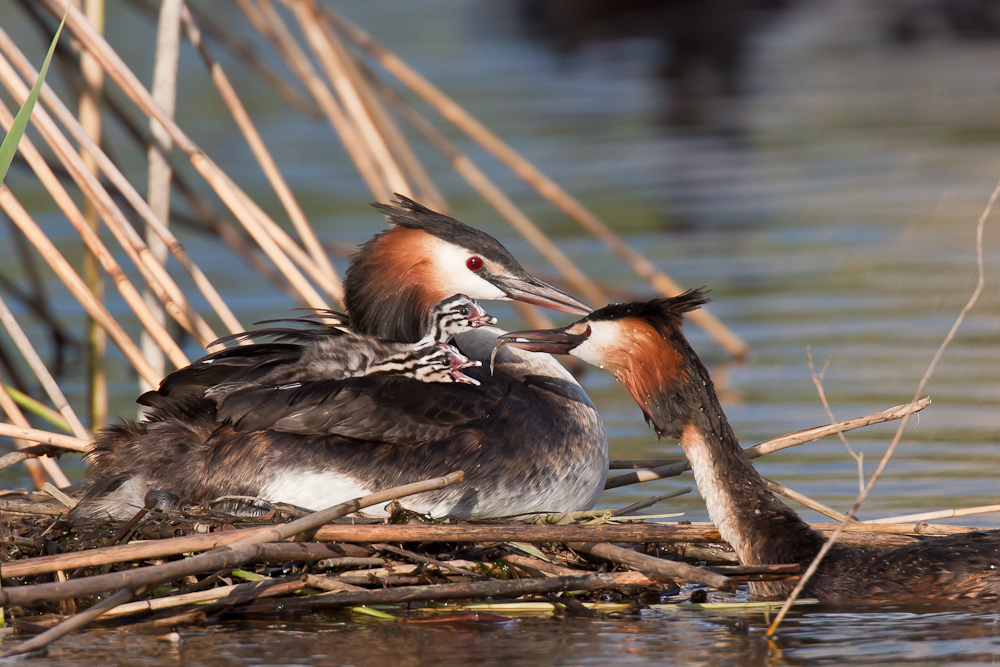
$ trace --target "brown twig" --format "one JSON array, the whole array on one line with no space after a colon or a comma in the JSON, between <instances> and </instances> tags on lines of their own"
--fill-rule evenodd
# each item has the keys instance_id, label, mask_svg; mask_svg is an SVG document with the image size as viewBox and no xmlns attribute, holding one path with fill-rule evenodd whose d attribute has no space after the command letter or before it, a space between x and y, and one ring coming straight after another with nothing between
<instances>
[{"instance_id":1,"label":"brown twig","mask_svg":"<svg viewBox=\"0 0 1000 667\"><path fill-rule=\"evenodd\" d=\"M837 521L844 521L847 516L822 503L782 485L764 478L765 485L773 492L784 496Z\"/></svg>"},{"instance_id":2,"label":"brown twig","mask_svg":"<svg viewBox=\"0 0 1000 667\"><path fill-rule=\"evenodd\" d=\"M918 412L931 403L930 398L924 398L908 404L894 407L882 412L855 418L831 425L816 427L781 436L744 450L745 454L751 459L822 438L837 433L879 423L903 418L911 412ZM605 486L605 490L678 475L690 469L690 464L685 458L683 461L656 468L620 475L609 479Z\"/></svg>"},{"instance_id":3,"label":"brown twig","mask_svg":"<svg viewBox=\"0 0 1000 667\"><path fill-rule=\"evenodd\" d=\"M491 578L483 574L471 571L454 565L447 562L421 555L408 550L386 544L377 543L372 545L373 548L380 551L386 551L400 555L408 559L419 563L430 564L442 569L449 570L465 576L468 576L478 580Z\"/></svg>"},{"instance_id":4,"label":"brown twig","mask_svg":"<svg viewBox=\"0 0 1000 667\"><path fill-rule=\"evenodd\" d=\"M468 599L496 596L512 597L526 595L538 595L562 591L591 591L626 585L648 585L649 579L640 573L625 572L612 574L597 574L539 579L524 579L502 581L466 582L382 589L369 591L356 591L321 594L297 600L281 600L277 606L283 611L299 611L342 608L349 606L440 600Z\"/></svg>"},{"instance_id":5,"label":"brown twig","mask_svg":"<svg viewBox=\"0 0 1000 667\"><path fill-rule=\"evenodd\" d=\"M586 553L629 566L647 574L651 573L703 584L724 591L731 591L735 589L736 583L726 577L699 567L680 562L661 559L607 543L583 542L569 542L566 546L575 551Z\"/></svg>"},{"instance_id":6,"label":"brown twig","mask_svg":"<svg viewBox=\"0 0 1000 667\"><path fill-rule=\"evenodd\" d=\"M810 345L806 349L808 365L814 385L817 391L831 424L837 423L825 394L822 380L829 364L829 360L824 366L822 370L817 374L814 368ZM864 476L863 465L864 459L863 452L859 453L855 452L848 442L842 431L836 434L848 453L856 462L858 469L858 475L859 493L864 487Z\"/></svg>"}]
</instances>

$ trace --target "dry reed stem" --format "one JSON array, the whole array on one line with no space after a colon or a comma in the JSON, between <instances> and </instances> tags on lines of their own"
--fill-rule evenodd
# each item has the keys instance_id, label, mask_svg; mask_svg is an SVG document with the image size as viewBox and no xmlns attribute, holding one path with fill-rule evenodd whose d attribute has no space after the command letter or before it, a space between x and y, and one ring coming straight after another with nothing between
<instances>
[{"instance_id":1,"label":"dry reed stem","mask_svg":"<svg viewBox=\"0 0 1000 667\"><path fill-rule=\"evenodd\" d=\"M600 240L631 267L636 274L650 282L654 289L666 296L674 296L684 291L678 284L656 268L648 259L632 248L616 233L572 196L440 90L360 28L332 11L323 9L321 17L348 37L385 69L434 108L446 119L460 129L551 202L566 213L578 224ZM689 314L689 318L707 331L718 344L735 356L743 358L747 352L747 345L708 311L703 308Z\"/></svg>"},{"instance_id":2,"label":"dry reed stem","mask_svg":"<svg viewBox=\"0 0 1000 667\"><path fill-rule=\"evenodd\" d=\"M773 492L782 495L799 503L806 507L822 514L837 521L844 521L847 516L822 503L771 480L763 479L765 485Z\"/></svg>"},{"instance_id":3,"label":"dry reed stem","mask_svg":"<svg viewBox=\"0 0 1000 667\"><path fill-rule=\"evenodd\" d=\"M916 413L931 403L929 396L912 403L893 407L882 412L847 420L834 424L812 428L785 435L745 449L744 453L751 459L816 440L837 433L888 421L904 418L911 410ZM609 479L604 488L609 489L679 475L691 468L686 458L678 462L655 468L620 475Z\"/></svg>"},{"instance_id":4,"label":"dry reed stem","mask_svg":"<svg viewBox=\"0 0 1000 667\"><path fill-rule=\"evenodd\" d=\"M514 524L405 525L375 525L361 526L329 525L321 527L312 538L318 541L368 544L378 542L522 542L529 543L589 541L597 542L672 543L719 543L723 540L713 524L646 524L546 525ZM108 564L159 558L190 552L205 551L232 544L248 536L256 536L272 528L267 526L153 540L0 563L0 576L5 579ZM881 524L851 523L847 529L851 534L902 535L945 535L981 530L977 527L925 524ZM43 434L53 436L51 444L66 446L76 439L54 434ZM15 427L0 423L0 435L25 435ZM810 524L816 530L831 532L839 524ZM28 435L44 433L28 429Z\"/></svg>"},{"instance_id":5,"label":"dry reed stem","mask_svg":"<svg viewBox=\"0 0 1000 667\"><path fill-rule=\"evenodd\" d=\"M628 516L632 513L646 508L668 499L669 499L692 492L692 487L688 486L666 493L648 498L614 511L612 515L617 517Z\"/></svg>"},{"instance_id":6,"label":"dry reed stem","mask_svg":"<svg viewBox=\"0 0 1000 667\"><path fill-rule=\"evenodd\" d=\"M565 567L557 564L547 562L540 559L516 554L506 554L502 557L507 563L515 566L527 572L533 576L537 576L534 571L544 576L579 576L587 574L587 571Z\"/></svg>"},{"instance_id":7,"label":"dry reed stem","mask_svg":"<svg viewBox=\"0 0 1000 667\"><path fill-rule=\"evenodd\" d=\"M278 197L323 278L319 283L339 302L343 304L343 287L337 272L333 267L300 206L236 92L221 66L213 57L189 11L185 6L181 14L188 39L198 50L214 84L257 160L270 185Z\"/></svg>"},{"instance_id":8,"label":"dry reed stem","mask_svg":"<svg viewBox=\"0 0 1000 667\"><path fill-rule=\"evenodd\" d=\"M544 233L466 154L462 152L424 117L404 101L389 87L371 74L370 79L378 88L380 94L392 104L404 119L448 160L453 169L523 237L547 261L554 266L569 284L585 298L595 304L605 304L608 299L606 292L592 280L554 243Z\"/></svg>"},{"instance_id":9,"label":"dry reed stem","mask_svg":"<svg viewBox=\"0 0 1000 667\"><path fill-rule=\"evenodd\" d=\"M106 72L129 98L146 114L159 122L167 131L176 145L189 159L191 163L286 277L308 306L318 308L328 307L325 301L303 276L280 248L276 247L268 233L245 203L249 197L185 134L181 128L160 109L144 86L101 35L95 32L75 7L69 4L67 26L86 49L94 54ZM66 8L61 0L40 0L52 11L61 14Z\"/></svg>"},{"instance_id":10,"label":"dry reed stem","mask_svg":"<svg viewBox=\"0 0 1000 667\"><path fill-rule=\"evenodd\" d=\"M870 524L878 524L916 522L921 522L925 521L995 512L1000 512L1000 504L933 511L869 520L863 522Z\"/></svg>"},{"instance_id":11,"label":"dry reed stem","mask_svg":"<svg viewBox=\"0 0 1000 667\"><path fill-rule=\"evenodd\" d=\"M876 524L865 522L852 522L847 524L845 531L850 533L867 532L902 535L939 536L945 536L970 532L989 530L988 528L972 526L958 526L947 524L934 524L922 522L907 522L890 524L886 523ZM840 523L817 523L810 524L813 529L828 533L832 533Z\"/></svg>"},{"instance_id":12,"label":"dry reed stem","mask_svg":"<svg viewBox=\"0 0 1000 667\"><path fill-rule=\"evenodd\" d=\"M0 206L21 230L88 313L92 317L98 322L136 370L151 385L158 386L160 377L144 358L138 348L122 328L92 294L85 283L73 269L6 186L0 188Z\"/></svg>"},{"instance_id":13,"label":"dry reed stem","mask_svg":"<svg viewBox=\"0 0 1000 667\"><path fill-rule=\"evenodd\" d=\"M31 515L54 516L63 516L69 509L63 505L52 503L40 503L13 501L0 499L0 510L7 513L14 513ZM19 457L23 461L25 456L32 456L27 452L17 451L6 455L2 459L6 459L9 457L15 458ZM60 570L57 567L55 571Z\"/></svg>"},{"instance_id":14,"label":"dry reed stem","mask_svg":"<svg viewBox=\"0 0 1000 667\"><path fill-rule=\"evenodd\" d=\"M186 365L187 357L151 312L139 293L77 207L71 197L29 139L22 139L19 149L43 185L80 235L89 251L96 257L115 284L125 301L132 309L143 326L149 331L178 367ZM0 56L0 78L6 81L8 76L14 74L6 60ZM0 122L7 128L13 118L6 106L0 104ZM160 373L154 370L155 375L159 377ZM94 301L101 303L95 295ZM28 234L22 226L22 233ZM41 253L41 248L33 242Z\"/></svg>"},{"instance_id":15,"label":"dry reed stem","mask_svg":"<svg viewBox=\"0 0 1000 667\"><path fill-rule=\"evenodd\" d=\"M7 392L5 386L0 381L0 407L10 420L23 428L29 427L29 423L14 401ZM60 471L54 477L39 459L26 459L25 466L32 480L33 485L36 491L41 490L46 481L44 474L48 473L56 480L65 480L65 476ZM29 446L23 439L14 439L14 445L17 450L24 449ZM67 480L65 486L69 485Z\"/></svg>"},{"instance_id":16,"label":"dry reed stem","mask_svg":"<svg viewBox=\"0 0 1000 667\"><path fill-rule=\"evenodd\" d=\"M196 592L180 594L123 604L115 608L103 612L99 617L103 620L137 613L158 611L185 605L216 601L229 597L262 590L278 585L290 583L293 579L285 578L279 578L260 581L256 581L219 587Z\"/></svg>"},{"instance_id":17,"label":"dry reed stem","mask_svg":"<svg viewBox=\"0 0 1000 667\"><path fill-rule=\"evenodd\" d=\"M68 130L86 152L94 158L101 170L143 219L160 237L199 290L227 328L234 333L243 329L224 301L201 270L193 261L179 242L151 209L143 197L90 137L50 87L44 85L40 98L44 103ZM30 63L11 42L8 55L25 78L31 81L34 71ZM132 230L132 235L138 237L137 231Z\"/></svg>"},{"instance_id":18,"label":"dry reed stem","mask_svg":"<svg viewBox=\"0 0 1000 667\"><path fill-rule=\"evenodd\" d=\"M338 101L316 71L279 14L268 0L258 0L256 6L249 0L236 0L237 4L251 22L274 47L307 88L333 128L375 199L379 201L388 201L391 192L383 183L373 157L361 141Z\"/></svg>"},{"instance_id":19,"label":"dry reed stem","mask_svg":"<svg viewBox=\"0 0 1000 667\"><path fill-rule=\"evenodd\" d=\"M93 446L91 441L52 432L0 422L0 436L15 438L46 444L78 452L88 453Z\"/></svg>"},{"instance_id":20,"label":"dry reed stem","mask_svg":"<svg viewBox=\"0 0 1000 667\"><path fill-rule=\"evenodd\" d=\"M87 318L86 332L87 356L88 405L91 424L97 429L107 421L108 393L106 367L107 336L92 318ZM80 124L95 143L100 143L101 131L101 116L100 107L103 94L103 74L98 64L87 53L82 53L80 59L80 70L82 85L79 96L78 110ZM84 255L84 277L92 292L98 300L104 301L104 284L100 273L101 267L96 257L88 250ZM99 32L104 32L104 0L85 0L84 9L87 18ZM100 228L96 209L87 199L84 203L84 214L88 225L96 234ZM91 155L85 151L81 151L81 156L87 169L96 176L98 172L98 165Z\"/></svg>"},{"instance_id":21,"label":"dry reed stem","mask_svg":"<svg viewBox=\"0 0 1000 667\"><path fill-rule=\"evenodd\" d=\"M75 436L84 440L90 440L90 435L78 417L59 386L45 365L40 356L8 307L5 301L0 296L0 318L5 328L52 402L68 425Z\"/></svg>"},{"instance_id":22,"label":"dry reed stem","mask_svg":"<svg viewBox=\"0 0 1000 667\"><path fill-rule=\"evenodd\" d=\"M807 346L806 350L808 366L811 374L812 380L829 419L831 424L836 423L836 420L825 394L825 390L822 383L822 379L825 374L829 361L824 366L823 370L818 374L815 372L811 351L811 346ZM863 453L856 453L849 444L842 431L837 434L837 435L848 453L856 462L858 469L858 475L859 493L864 487L863 458Z\"/></svg>"},{"instance_id":23,"label":"dry reed stem","mask_svg":"<svg viewBox=\"0 0 1000 667\"><path fill-rule=\"evenodd\" d=\"M322 30L318 7L310 0L284 0L284 4L292 11L309 45L324 71L331 86L339 95L342 107L361 140L371 154L386 188L390 191L412 196L412 189L389 150L381 134L369 115L347 70L343 48L338 48L336 38Z\"/></svg>"},{"instance_id":24,"label":"dry reed stem","mask_svg":"<svg viewBox=\"0 0 1000 667\"><path fill-rule=\"evenodd\" d=\"M180 15L184 0L162 0L158 14L151 91L154 98L167 115L174 117L176 108L177 80L180 46ZM146 150L147 164L147 185L146 196L149 207L157 219L169 225L172 169L166 156L171 146L169 136L156 120L149 120L149 128L152 139ZM163 240L155 234L151 226L147 224L144 233L145 241L157 262L165 268L169 258L169 252ZM163 353L154 345L148 332L143 332L140 336L141 348L149 361L162 374L166 375L166 365ZM144 300L160 324L166 324L166 313L151 289L144 290ZM140 391L144 392L156 388L147 386L140 381Z\"/></svg>"},{"instance_id":25,"label":"dry reed stem","mask_svg":"<svg viewBox=\"0 0 1000 667\"><path fill-rule=\"evenodd\" d=\"M844 528L863 503L886 467L901 439L910 415L915 409L904 414L891 442L874 473L865 487L859 494L849 511L846 518L824 544L788 597L772 623L771 622L764 636L770 639L779 626L790 607L798 597L805 585L816 571L825 556L837 541ZM976 232L976 247L978 280L975 288L931 360L914 393L914 401L919 397L965 318L977 302L985 286L985 269L983 253L983 235L986 222L1000 194L1000 182L998 182L987 203L978 221Z\"/></svg>"},{"instance_id":26,"label":"dry reed stem","mask_svg":"<svg viewBox=\"0 0 1000 667\"><path fill-rule=\"evenodd\" d=\"M180 289L166 270L155 258L141 237L97 178L86 169L78 154L45 111L39 106L32 115L32 121L87 198L91 200L105 224L139 270L146 282L175 319L198 339L214 340L215 334L188 302ZM3 82L19 101L27 95L27 86L9 71ZM9 36L0 28L0 49L20 62L26 61ZM79 142L86 148L91 141L80 128ZM48 88L49 96L43 92L41 97L46 104L54 96ZM140 208L148 211L148 205L139 196ZM9 70L9 64L4 61L4 70ZM150 210L148 219L156 219ZM79 129L78 123L73 119L72 124ZM101 164L100 155L94 155Z\"/></svg>"},{"instance_id":27,"label":"dry reed stem","mask_svg":"<svg viewBox=\"0 0 1000 667\"><path fill-rule=\"evenodd\" d=\"M387 544L377 543L371 545L374 550L381 551L387 551L406 558L418 563L434 565L440 569L454 572L461 575L472 577L478 579L489 579L488 576L459 567L447 562L421 555L414 552Z\"/></svg>"},{"instance_id":28,"label":"dry reed stem","mask_svg":"<svg viewBox=\"0 0 1000 667\"><path fill-rule=\"evenodd\" d=\"M320 590L337 592L342 591L354 591L367 590L362 587L351 584L330 576L321 576L309 574L304 574L301 581L309 586Z\"/></svg>"},{"instance_id":29,"label":"dry reed stem","mask_svg":"<svg viewBox=\"0 0 1000 667\"><path fill-rule=\"evenodd\" d=\"M606 543L584 542L570 542L565 545L571 550L586 553L618 563L623 564L647 574L651 573L700 583L724 591L735 590L736 582L722 575L682 562L665 560L637 552L633 550Z\"/></svg>"}]
</instances>

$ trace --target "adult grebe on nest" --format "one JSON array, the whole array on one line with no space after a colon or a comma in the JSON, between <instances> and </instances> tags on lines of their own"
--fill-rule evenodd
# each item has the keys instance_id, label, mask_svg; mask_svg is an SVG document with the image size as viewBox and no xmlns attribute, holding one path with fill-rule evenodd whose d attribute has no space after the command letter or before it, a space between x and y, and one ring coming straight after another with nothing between
<instances>
[{"instance_id":1,"label":"adult grebe on nest","mask_svg":"<svg viewBox=\"0 0 1000 667\"><path fill-rule=\"evenodd\" d=\"M711 518L744 565L794 563L809 565L826 539L771 493L740 446L718 400L708 372L682 333L683 314L709 301L701 290L692 290L677 297L607 306L562 329L514 332L501 337L500 341L524 350L570 354L611 373L628 389L659 437L677 439L687 456ZM926 599L993 598L1000 596L1000 530L926 539L891 549L858 549L835 544L807 585L803 594L830 601ZM751 591L759 597L787 596L795 582L750 582Z\"/></svg>"},{"instance_id":2,"label":"adult grebe on nest","mask_svg":"<svg viewBox=\"0 0 1000 667\"><path fill-rule=\"evenodd\" d=\"M552 358L511 349L500 354L493 376L480 367L461 370L477 383L418 384L413 378L379 373L333 380L337 369L314 366L314 361L330 358L316 352L344 333L346 323L328 324L320 317L303 319L304 329L275 329L283 340L225 349L172 374L140 400L154 409L143 421L123 423L98 433L92 457L91 486L73 516L129 518L141 506L148 491L162 492L182 503L207 502L222 496L241 495L318 509L389 487L464 470L464 483L407 499L408 508L437 516L481 517L547 511L590 509L603 489L608 459L607 435L592 403L572 376ZM581 315L590 311L584 303L530 276L499 242L482 232L397 195L399 206L375 205L394 225L364 244L353 258L344 282L351 334L369 342L350 347L361 355L376 341L416 344L430 332L430 314L435 305L457 293L481 300L519 300ZM467 358L486 362L502 329L482 326L453 337L452 344Z\"/></svg>"}]
</instances>

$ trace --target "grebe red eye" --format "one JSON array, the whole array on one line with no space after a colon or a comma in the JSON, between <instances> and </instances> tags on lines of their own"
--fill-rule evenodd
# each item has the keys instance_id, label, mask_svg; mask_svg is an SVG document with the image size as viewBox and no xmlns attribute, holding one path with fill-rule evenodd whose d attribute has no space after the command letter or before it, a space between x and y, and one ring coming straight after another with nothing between
<instances>
[{"instance_id":1,"label":"grebe red eye","mask_svg":"<svg viewBox=\"0 0 1000 667\"><path fill-rule=\"evenodd\" d=\"M483 262L481 258L477 256L474 256L467 259L466 264L469 269L473 271L480 271L483 267Z\"/></svg>"}]
</instances>

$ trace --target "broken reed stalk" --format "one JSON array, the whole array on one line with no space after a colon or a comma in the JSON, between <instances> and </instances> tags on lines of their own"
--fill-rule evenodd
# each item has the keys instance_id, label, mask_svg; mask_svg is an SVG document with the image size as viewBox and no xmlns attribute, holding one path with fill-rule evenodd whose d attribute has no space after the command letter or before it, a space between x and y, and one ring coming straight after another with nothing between
<instances>
[{"instance_id":1,"label":"broken reed stalk","mask_svg":"<svg viewBox=\"0 0 1000 667\"><path fill-rule=\"evenodd\" d=\"M1000 504L992 505L924 512L920 513L878 519L868 520L863 523L871 524L881 524L911 522L920 522L932 520L987 513L1000 512Z\"/></svg>"},{"instance_id":2,"label":"broken reed stalk","mask_svg":"<svg viewBox=\"0 0 1000 667\"><path fill-rule=\"evenodd\" d=\"M811 350L811 346L806 346L806 352L808 365L813 383L831 424L836 423L837 421L827 399L823 385L822 380L829 362L829 360L819 374L815 372ZM839 432L837 435L847 452L857 464L858 472L859 493L864 488L863 453L859 453L855 452L848 442L843 432ZM847 520L844 518L837 519L841 521Z\"/></svg>"},{"instance_id":3,"label":"broken reed stalk","mask_svg":"<svg viewBox=\"0 0 1000 667\"><path fill-rule=\"evenodd\" d=\"M367 33L335 12L321 7L320 15L328 29L335 29L345 35L399 81L429 104L447 120L465 133L536 190L540 195L554 204L578 224L601 241L628 264L637 275L647 280L657 291L666 296L675 296L683 291L682 287L660 271L640 253L633 249L616 233L572 196L440 90ZM689 314L690 319L707 331L712 338L731 354L742 359L747 353L747 345L708 311L703 308Z\"/></svg>"},{"instance_id":4,"label":"broken reed stalk","mask_svg":"<svg viewBox=\"0 0 1000 667\"><path fill-rule=\"evenodd\" d=\"M108 403L108 392L106 366L107 335L95 320L88 317L86 326L88 401L90 423L95 429L103 426L107 419ZM101 100L103 96L103 77L100 67L85 51L80 57L79 65L82 85L80 90L78 106L79 121L83 129L95 143L101 144ZM95 255L88 250L84 254L84 277L96 299L100 301L104 300L104 284L100 272L101 268ZM86 16L99 32L104 32L104 0L86 0L83 7ZM96 210L90 200L84 200L84 213L88 226L97 234L100 222ZM96 176L98 172L97 163L89 153L81 150L81 157L87 169Z\"/></svg>"},{"instance_id":5,"label":"broken reed stalk","mask_svg":"<svg viewBox=\"0 0 1000 667\"><path fill-rule=\"evenodd\" d=\"M313 97L335 132L339 136L344 147L365 183L378 201L387 201L391 193L384 185L373 157L358 136L337 99L317 72L288 29L284 21L268 0L259 0L255 6L250 0L236 0L237 4L251 22L273 46L299 78Z\"/></svg>"},{"instance_id":6,"label":"broken reed stalk","mask_svg":"<svg viewBox=\"0 0 1000 667\"><path fill-rule=\"evenodd\" d=\"M835 424L811 428L785 435L745 449L745 454L751 459L816 440L830 435L871 425L904 418L911 412L918 412L931 403L931 399L927 397L908 404L893 407L881 412L840 422ZM609 489L678 475L690 469L690 463L685 459L678 462L659 467L621 475L608 479L604 489Z\"/></svg>"},{"instance_id":7,"label":"broken reed stalk","mask_svg":"<svg viewBox=\"0 0 1000 667\"><path fill-rule=\"evenodd\" d=\"M0 436L22 439L50 445L77 452L88 452L93 446L89 440L84 440L70 436L6 423L0 423Z\"/></svg>"},{"instance_id":8,"label":"broken reed stalk","mask_svg":"<svg viewBox=\"0 0 1000 667\"><path fill-rule=\"evenodd\" d=\"M665 560L637 552L633 550L606 543L586 542L569 542L566 546L575 551L586 553L618 563L623 564L647 574L651 573L699 583L724 591L735 590L736 582L722 575L682 562Z\"/></svg>"},{"instance_id":9,"label":"broken reed stalk","mask_svg":"<svg viewBox=\"0 0 1000 667\"><path fill-rule=\"evenodd\" d=\"M92 294L85 283L42 231L5 185L0 190L0 206L21 230L88 313L92 317L101 325L139 374L150 383L159 383L160 377L144 358L136 345L100 302Z\"/></svg>"},{"instance_id":10,"label":"broken reed stalk","mask_svg":"<svg viewBox=\"0 0 1000 667\"><path fill-rule=\"evenodd\" d=\"M910 415L917 410L909 410L904 414L891 442L868 483L858 495L846 518L823 545L788 597L766 632L765 637L770 639L779 626L791 605L795 602L805 585L816 571L822 561L866 499L886 467L901 439ZM1000 194L1000 182L999 180L977 223L976 234L977 284L932 358L915 391L913 401L919 397L964 320L977 302L985 286L985 270L983 240L985 224Z\"/></svg>"},{"instance_id":11,"label":"broken reed stalk","mask_svg":"<svg viewBox=\"0 0 1000 667\"><path fill-rule=\"evenodd\" d=\"M212 602L232 596L261 591L280 585L288 584L300 580L291 578L277 578L268 580L248 582L239 584L218 587L192 593L180 594L127 603L105 611L100 616L101 620L139 613L158 611L185 605Z\"/></svg>"},{"instance_id":12,"label":"broken reed stalk","mask_svg":"<svg viewBox=\"0 0 1000 667\"><path fill-rule=\"evenodd\" d=\"M847 516L822 503L771 480L762 478L767 488L773 492L795 501L806 507L822 514L837 521L844 521Z\"/></svg>"},{"instance_id":13,"label":"broken reed stalk","mask_svg":"<svg viewBox=\"0 0 1000 667\"><path fill-rule=\"evenodd\" d=\"M467 570L439 560L421 555L414 552L387 544L376 543L371 547L379 551L387 551L404 557L418 563L435 565L439 568L449 570L461 575L468 576L479 579L486 578L490 578L485 575Z\"/></svg>"},{"instance_id":14,"label":"broken reed stalk","mask_svg":"<svg viewBox=\"0 0 1000 667\"><path fill-rule=\"evenodd\" d=\"M70 4L68 11L67 25L82 46L95 55L104 70L120 88L144 113L158 121L167 131L172 140L250 234L286 277L308 307L327 308L328 304L305 278L285 253L277 246L266 230L264 220L268 220L270 225L278 226L259 209L251 209L247 204L249 197L183 131L179 126L162 111L136 76L101 35L97 33L76 8ZM61 14L65 7L60 0L41 0L50 11Z\"/></svg>"},{"instance_id":15,"label":"broken reed stalk","mask_svg":"<svg viewBox=\"0 0 1000 667\"><path fill-rule=\"evenodd\" d=\"M628 516L632 513L646 508L665 500L692 492L692 487L688 486L669 492L642 500L620 509L614 511L612 516Z\"/></svg>"},{"instance_id":16,"label":"broken reed stalk","mask_svg":"<svg viewBox=\"0 0 1000 667\"><path fill-rule=\"evenodd\" d=\"M505 524L461 524L452 525L417 524L399 525L324 525L310 538L317 541L361 544L439 542L453 543L500 542L544 543L566 542L653 543L722 543L717 527L710 524L683 525L658 523L536 525L519 523ZM48 572L167 557L184 553L205 551L231 545L248 537L255 537L273 528L266 526L153 540L0 563L0 575L3 579L41 574ZM979 530L975 527L925 524L874 524L854 523L847 528L855 545L862 546L888 546L911 542L905 535L945 535ZM837 524L812 524L813 528L825 532L831 532Z\"/></svg>"},{"instance_id":17,"label":"broken reed stalk","mask_svg":"<svg viewBox=\"0 0 1000 667\"><path fill-rule=\"evenodd\" d=\"M189 10L184 6L181 16L188 39L197 49L219 93L248 144L264 174L286 211L319 273L317 281L339 304L343 304L343 289L340 278L329 259L281 172L220 64L214 59Z\"/></svg>"},{"instance_id":18,"label":"broken reed stalk","mask_svg":"<svg viewBox=\"0 0 1000 667\"><path fill-rule=\"evenodd\" d=\"M180 46L180 15L184 0L163 0L158 13L155 51L151 89L152 96L165 112L173 118L176 108L177 76ZM170 218L170 208L172 169L165 155L171 148L169 136L155 120L149 120L149 129L153 140L147 148L147 199L151 212L167 226ZM148 332L142 332L140 339L141 348L149 361L162 375L166 375L166 359ZM169 252L163 240L157 236L151 226L147 224L144 231L144 238L155 260L165 268L169 257ZM144 292L144 300L159 323L166 325L166 312L158 301L154 292L148 288ZM140 381L140 392L156 389Z\"/></svg>"},{"instance_id":19,"label":"broken reed stalk","mask_svg":"<svg viewBox=\"0 0 1000 667\"><path fill-rule=\"evenodd\" d=\"M161 264L152 258L143 239L127 220L100 183L86 170L80 173L78 165L82 165L75 153L64 157L59 149L68 143L55 125L47 125L49 132L46 139L60 155L60 159L73 177L96 206L102 218L151 286L157 289L157 296L176 320L199 339L212 340L215 334L199 315L192 310L183 294ZM40 98L77 141L95 160L102 171L149 227L154 229L228 328L239 324L218 293L169 230L113 162L93 141L50 87L44 86ZM34 71L30 63L6 34L0 31L0 47L27 80L31 80ZM11 80L7 86L20 86L19 82ZM32 118L36 125L43 121ZM138 255L143 261L135 260Z\"/></svg>"}]
</instances>

